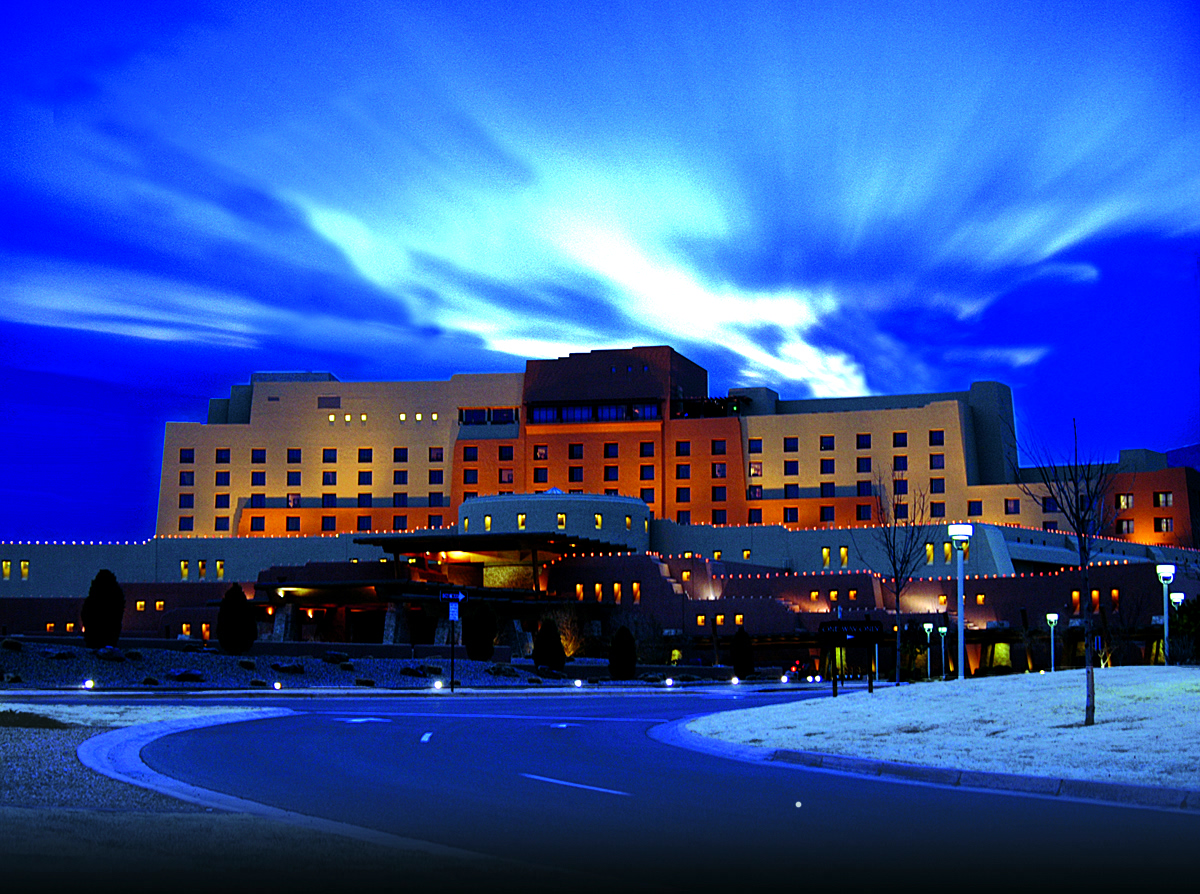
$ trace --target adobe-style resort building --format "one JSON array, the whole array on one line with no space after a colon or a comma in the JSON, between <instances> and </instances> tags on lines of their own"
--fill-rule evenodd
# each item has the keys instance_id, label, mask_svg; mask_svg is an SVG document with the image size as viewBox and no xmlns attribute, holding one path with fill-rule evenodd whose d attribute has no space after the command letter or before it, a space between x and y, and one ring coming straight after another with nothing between
<instances>
[{"instance_id":1,"label":"adobe-style resort building","mask_svg":"<svg viewBox=\"0 0 1200 894\"><path fill-rule=\"evenodd\" d=\"M1105 651L1117 660L1154 660L1161 645L1162 589L1155 566L1168 562L1178 569L1171 588L1193 598L1200 589L1200 474L1150 450L1122 450L1111 494L1113 525L1096 544L1089 593L1081 595L1074 539L1052 500L1029 497L1036 470L1018 468L1011 392L999 382L979 382L963 392L787 401L767 387L741 388L710 398L706 371L668 347L642 347L528 361L524 373L456 375L444 382L342 382L327 373L261 373L209 405L207 423L168 423L161 469L156 537L138 545L0 544L0 625L5 633L78 634L78 608L97 569L113 569L127 594L126 635L167 637L215 635L216 602L231 583L238 582L260 607L264 635L275 638L418 643L444 636L445 593L487 601L504 623L530 630L550 605L577 613L582 626L602 638L614 612L663 629L676 645L712 656L712 639L742 628L791 652L808 647L823 619L872 616L891 629L897 617L877 527L881 505L923 513L925 554L900 605L900 618L955 626L957 579L949 523L974 525L965 557L967 646L972 669L1018 660L1026 667L1044 665L1049 650L1045 613L1059 612L1068 643L1080 611L1095 609Z\"/></svg>"}]
</instances>

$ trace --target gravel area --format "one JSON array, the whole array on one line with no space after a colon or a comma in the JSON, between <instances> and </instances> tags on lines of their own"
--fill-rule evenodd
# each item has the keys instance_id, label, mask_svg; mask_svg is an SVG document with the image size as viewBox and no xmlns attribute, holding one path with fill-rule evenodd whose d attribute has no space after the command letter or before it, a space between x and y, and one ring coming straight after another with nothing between
<instances>
[{"instance_id":1,"label":"gravel area","mask_svg":"<svg viewBox=\"0 0 1200 894\"><path fill-rule=\"evenodd\" d=\"M283 688L341 688L428 689L439 679L449 684L450 663L448 659L384 659L367 657L344 661L334 645L315 656L295 657L248 655L240 658L221 653L215 646L192 652L163 649L115 649L105 656L77 645L47 645L8 640L0 644L0 695L6 689L77 689L90 679L98 690L186 691L191 690L268 688L279 682ZM506 664L472 661L460 656L455 659L455 680L461 685L475 687L551 685L561 682L536 676L530 663Z\"/></svg>"}]
</instances>

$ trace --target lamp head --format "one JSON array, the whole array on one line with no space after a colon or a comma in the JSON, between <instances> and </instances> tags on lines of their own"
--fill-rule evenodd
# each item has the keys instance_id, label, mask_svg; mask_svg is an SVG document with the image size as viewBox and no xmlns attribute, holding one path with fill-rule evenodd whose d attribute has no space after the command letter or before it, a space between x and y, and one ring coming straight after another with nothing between
<instances>
[{"instance_id":1,"label":"lamp head","mask_svg":"<svg viewBox=\"0 0 1200 894\"><path fill-rule=\"evenodd\" d=\"M1045 617L1048 623L1053 628L1057 623L1059 619L1059 613L1047 613Z\"/></svg>"},{"instance_id":2,"label":"lamp head","mask_svg":"<svg viewBox=\"0 0 1200 894\"><path fill-rule=\"evenodd\" d=\"M1184 600L1185 594L1181 592L1172 592L1169 596L1171 604L1177 609L1180 607Z\"/></svg>"},{"instance_id":3,"label":"lamp head","mask_svg":"<svg viewBox=\"0 0 1200 894\"><path fill-rule=\"evenodd\" d=\"M932 632L934 625L929 622L925 622L922 626L928 636Z\"/></svg>"},{"instance_id":4,"label":"lamp head","mask_svg":"<svg viewBox=\"0 0 1200 894\"><path fill-rule=\"evenodd\" d=\"M958 549L962 549L969 541L973 534L973 524L949 524L947 528L948 535Z\"/></svg>"},{"instance_id":5,"label":"lamp head","mask_svg":"<svg viewBox=\"0 0 1200 894\"><path fill-rule=\"evenodd\" d=\"M1174 564L1157 564L1156 571L1160 583L1165 584L1169 584L1173 582L1176 568Z\"/></svg>"},{"instance_id":6,"label":"lamp head","mask_svg":"<svg viewBox=\"0 0 1200 894\"><path fill-rule=\"evenodd\" d=\"M940 635L944 637L947 634L948 630L947 626L941 624L937 629Z\"/></svg>"}]
</instances>

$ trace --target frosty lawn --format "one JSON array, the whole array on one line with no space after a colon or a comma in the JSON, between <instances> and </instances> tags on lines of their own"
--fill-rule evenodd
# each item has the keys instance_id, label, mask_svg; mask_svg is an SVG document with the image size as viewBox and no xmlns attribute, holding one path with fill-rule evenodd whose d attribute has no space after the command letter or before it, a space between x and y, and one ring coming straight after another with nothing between
<instances>
[{"instance_id":1,"label":"frosty lawn","mask_svg":"<svg viewBox=\"0 0 1200 894\"><path fill-rule=\"evenodd\" d=\"M1200 668L1119 667L1096 669L1096 725L1084 728L1084 670L1075 670L876 689L875 693L858 692L838 697L710 715L687 724L690 731L731 742L769 748L819 752L951 768L1148 785L1200 790L1200 762L1196 758L1200 737Z\"/></svg>"}]
</instances>

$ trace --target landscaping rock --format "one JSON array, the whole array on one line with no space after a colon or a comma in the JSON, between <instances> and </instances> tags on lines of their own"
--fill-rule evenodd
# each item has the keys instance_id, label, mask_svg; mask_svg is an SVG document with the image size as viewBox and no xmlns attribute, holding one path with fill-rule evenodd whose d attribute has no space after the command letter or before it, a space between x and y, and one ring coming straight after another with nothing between
<instances>
[{"instance_id":1,"label":"landscaping rock","mask_svg":"<svg viewBox=\"0 0 1200 894\"><path fill-rule=\"evenodd\" d=\"M321 657L322 661L329 664L340 664L348 661L349 657L347 653L335 651L326 651Z\"/></svg>"},{"instance_id":2,"label":"landscaping rock","mask_svg":"<svg viewBox=\"0 0 1200 894\"><path fill-rule=\"evenodd\" d=\"M340 670L347 671L354 671L354 664L348 661L345 661L338 665Z\"/></svg>"},{"instance_id":3,"label":"landscaping rock","mask_svg":"<svg viewBox=\"0 0 1200 894\"><path fill-rule=\"evenodd\" d=\"M176 668L170 670L166 675L171 679L177 682L204 682L205 678L203 673L197 670L188 668Z\"/></svg>"},{"instance_id":4,"label":"landscaping rock","mask_svg":"<svg viewBox=\"0 0 1200 894\"><path fill-rule=\"evenodd\" d=\"M251 680L249 684L251 688L267 688L269 684L265 681L257 678Z\"/></svg>"},{"instance_id":5,"label":"landscaping rock","mask_svg":"<svg viewBox=\"0 0 1200 894\"><path fill-rule=\"evenodd\" d=\"M102 660L117 663L126 661L126 655L119 649L113 646L105 646L95 651L96 657Z\"/></svg>"},{"instance_id":6,"label":"landscaping rock","mask_svg":"<svg viewBox=\"0 0 1200 894\"><path fill-rule=\"evenodd\" d=\"M293 675L303 675L305 671L303 664L299 663L281 664L273 663L269 666L279 673Z\"/></svg>"},{"instance_id":7,"label":"landscaping rock","mask_svg":"<svg viewBox=\"0 0 1200 894\"><path fill-rule=\"evenodd\" d=\"M417 678L426 678L428 675L423 667L402 667L399 671L400 675Z\"/></svg>"},{"instance_id":8,"label":"landscaping rock","mask_svg":"<svg viewBox=\"0 0 1200 894\"><path fill-rule=\"evenodd\" d=\"M0 648L4 648L4 649L18 652L22 650L23 644L19 641L11 638L7 638L0 642Z\"/></svg>"},{"instance_id":9,"label":"landscaping rock","mask_svg":"<svg viewBox=\"0 0 1200 894\"><path fill-rule=\"evenodd\" d=\"M243 658L238 660L238 666L243 669L252 671L256 669L256 662L252 659L247 659Z\"/></svg>"},{"instance_id":10,"label":"landscaping rock","mask_svg":"<svg viewBox=\"0 0 1200 894\"><path fill-rule=\"evenodd\" d=\"M151 687L155 687L159 685L159 680L152 676L148 676L142 680L142 685Z\"/></svg>"},{"instance_id":11,"label":"landscaping rock","mask_svg":"<svg viewBox=\"0 0 1200 894\"><path fill-rule=\"evenodd\" d=\"M494 677L519 678L520 674L516 669L508 665L494 664L486 668L484 672Z\"/></svg>"},{"instance_id":12,"label":"landscaping rock","mask_svg":"<svg viewBox=\"0 0 1200 894\"><path fill-rule=\"evenodd\" d=\"M376 685L374 680L366 678L358 678L354 681L356 686L367 687L373 687Z\"/></svg>"},{"instance_id":13,"label":"landscaping rock","mask_svg":"<svg viewBox=\"0 0 1200 894\"><path fill-rule=\"evenodd\" d=\"M67 650L46 649L43 652L44 657L55 660L61 660L76 658L75 653Z\"/></svg>"}]
</instances>

